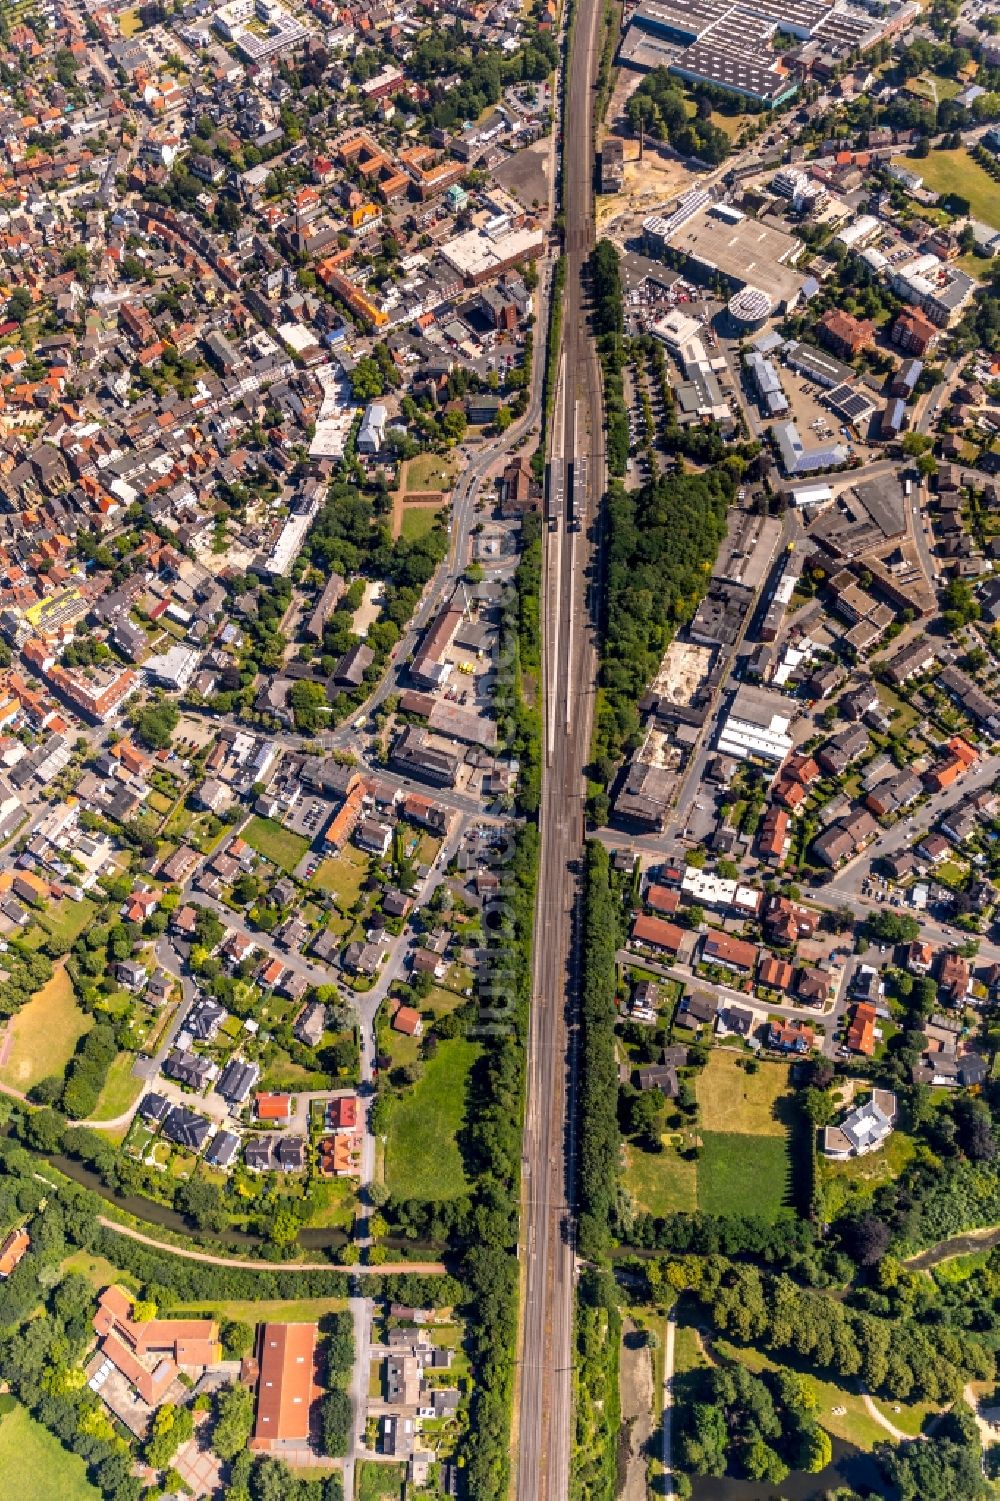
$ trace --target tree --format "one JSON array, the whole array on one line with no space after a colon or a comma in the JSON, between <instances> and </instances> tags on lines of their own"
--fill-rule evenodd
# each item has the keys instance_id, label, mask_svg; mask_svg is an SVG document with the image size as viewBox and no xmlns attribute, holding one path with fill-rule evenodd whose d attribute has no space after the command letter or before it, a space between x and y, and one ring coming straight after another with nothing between
<instances>
[{"instance_id":1,"label":"tree","mask_svg":"<svg viewBox=\"0 0 1000 1501\"><path fill-rule=\"evenodd\" d=\"M810 1473L819 1473L832 1462L832 1446L830 1438L826 1431L817 1425L806 1432L803 1438L799 1462L799 1467Z\"/></svg>"},{"instance_id":2,"label":"tree","mask_svg":"<svg viewBox=\"0 0 1000 1501\"><path fill-rule=\"evenodd\" d=\"M149 705L141 711L137 718L135 727L138 738L150 749L163 749L169 746L173 732L179 721L179 712L173 703L163 698Z\"/></svg>"},{"instance_id":3,"label":"tree","mask_svg":"<svg viewBox=\"0 0 1000 1501\"><path fill-rule=\"evenodd\" d=\"M747 1472L751 1479L766 1482L770 1484L779 1484L787 1477L789 1470L775 1450L761 1439L757 1439L751 1445L745 1460Z\"/></svg>"},{"instance_id":4,"label":"tree","mask_svg":"<svg viewBox=\"0 0 1000 1501\"><path fill-rule=\"evenodd\" d=\"M253 1428L254 1414L254 1399L250 1389L238 1384L221 1390L218 1397L211 1446L223 1461L232 1461L245 1448Z\"/></svg>"},{"instance_id":5,"label":"tree","mask_svg":"<svg viewBox=\"0 0 1000 1501\"><path fill-rule=\"evenodd\" d=\"M351 375L352 392L357 400L365 402L383 396L385 388L382 371L378 362L370 356L363 356L357 363Z\"/></svg>"},{"instance_id":6,"label":"tree","mask_svg":"<svg viewBox=\"0 0 1000 1501\"><path fill-rule=\"evenodd\" d=\"M16 287L7 302L6 311L7 318L20 324L25 322L31 311L33 303L30 291L23 287Z\"/></svg>"},{"instance_id":7,"label":"tree","mask_svg":"<svg viewBox=\"0 0 1000 1501\"><path fill-rule=\"evenodd\" d=\"M321 1421L324 1453L332 1457L341 1457L347 1453L350 1445L352 1418L352 1406L349 1394L342 1389L336 1388L328 1392L321 1405Z\"/></svg>"},{"instance_id":8,"label":"tree","mask_svg":"<svg viewBox=\"0 0 1000 1501\"><path fill-rule=\"evenodd\" d=\"M846 1248L860 1266L871 1266L878 1262L888 1249L891 1239L891 1231L884 1221L871 1212L867 1212L860 1215L846 1225L844 1233Z\"/></svg>"},{"instance_id":9,"label":"tree","mask_svg":"<svg viewBox=\"0 0 1000 1501\"><path fill-rule=\"evenodd\" d=\"M220 1337L225 1356L230 1359L240 1359L249 1354L253 1348L254 1332L251 1325L235 1320L225 1320L221 1326Z\"/></svg>"}]
</instances>

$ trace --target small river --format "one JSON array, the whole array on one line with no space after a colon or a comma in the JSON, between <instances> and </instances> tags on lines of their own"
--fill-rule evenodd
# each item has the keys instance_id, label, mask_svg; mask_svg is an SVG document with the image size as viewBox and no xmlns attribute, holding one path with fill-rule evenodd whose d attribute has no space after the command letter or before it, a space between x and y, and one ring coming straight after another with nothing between
<instances>
[{"instance_id":1,"label":"small river","mask_svg":"<svg viewBox=\"0 0 1000 1501\"><path fill-rule=\"evenodd\" d=\"M863 1496L886 1498L894 1496L870 1455L839 1439L832 1438L832 1463L819 1474L793 1472L777 1486L727 1477L699 1477L693 1480L693 1501L777 1501L821 1501L825 1494L839 1486L849 1486Z\"/></svg>"},{"instance_id":2,"label":"small river","mask_svg":"<svg viewBox=\"0 0 1000 1501\"><path fill-rule=\"evenodd\" d=\"M105 1201L152 1227L159 1226L192 1240L192 1227L182 1214L171 1207L137 1195L113 1194L94 1171L80 1161L62 1154L52 1154L45 1159L58 1171L81 1186L93 1192ZM219 1237L215 1246L194 1241L193 1248L211 1251L224 1247L239 1255L260 1250L268 1243L256 1233L228 1227ZM350 1237L342 1228L305 1228L299 1231L298 1244L304 1251L336 1250L346 1244ZM406 1253L406 1259L441 1260L441 1247L399 1237L384 1237L382 1243L394 1251ZM275 1270L281 1270L281 1261L265 1263Z\"/></svg>"}]
</instances>

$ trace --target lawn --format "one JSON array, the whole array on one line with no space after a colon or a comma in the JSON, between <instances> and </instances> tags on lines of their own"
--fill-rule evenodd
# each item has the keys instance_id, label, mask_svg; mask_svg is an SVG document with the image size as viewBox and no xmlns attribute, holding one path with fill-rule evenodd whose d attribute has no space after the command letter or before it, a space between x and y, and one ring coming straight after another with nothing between
<instances>
[{"instance_id":1,"label":"lawn","mask_svg":"<svg viewBox=\"0 0 1000 1501\"><path fill-rule=\"evenodd\" d=\"M111 1064L92 1116L93 1121L110 1121L125 1113L138 1099L144 1088L144 1081L134 1076L132 1070L135 1058L133 1053L120 1053Z\"/></svg>"},{"instance_id":2,"label":"lawn","mask_svg":"<svg viewBox=\"0 0 1000 1501\"><path fill-rule=\"evenodd\" d=\"M433 491L443 491L451 488L454 481L456 466L454 459L429 453L418 455L406 465L405 493Z\"/></svg>"},{"instance_id":3,"label":"lawn","mask_svg":"<svg viewBox=\"0 0 1000 1501\"><path fill-rule=\"evenodd\" d=\"M391 1501L398 1501L402 1494L406 1468L397 1464L387 1464L364 1460L357 1467L356 1492L357 1501Z\"/></svg>"},{"instance_id":4,"label":"lawn","mask_svg":"<svg viewBox=\"0 0 1000 1501\"><path fill-rule=\"evenodd\" d=\"M726 1133L701 1131L702 1145L697 1174L698 1208L703 1213L734 1216L752 1215L768 1221L777 1219L782 1210L790 1207L792 1168L787 1139L770 1136L753 1136L732 1132Z\"/></svg>"},{"instance_id":5,"label":"lawn","mask_svg":"<svg viewBox=\"0 0 1000 1501\"><path fill-rule=\"evenodd\" d=\"M337 855L321 861L311 880L311 885L332 895L338 906L345 912L349 911L359 899L363 883L367 878L369 869L368 858L349 845Z\"/></svg>"},{"instance_id":6,"label":"lawn","mask_svg":"<svg viewBox=\"0 0 1000 1501\"><path fill-rule=\"evenodd\" d=\"M204 1316L207 1312L219 1319L254 1324L267 1321L288 1322L315 1322L330 1312L343 1311L347 1306L346 1298L332 1296L291 1300L210 1300L186 1303L181 1308L169 1310L171 1317Z\"/></svg>"},{"instance_id":7,"label":"lawn","mask_svg":"<svg viewBox=\"0 0 1000 1501\"><path fill-rule=\"evenodd\" d=\"M964 148L946 151L932 151L928 156L917 161L902 160L902 164L922 177L925 186L944 196L954 194L968 201L972 216L992 224L1000 224L1000 186L970 156Z\"/></svg>"},{"instance_id":8,"label":"lawn","mask_svg":"<svg viewBox=\"0 0 1000 1501\"><path fill-rule=\"evenodd\" d=\"M412 505L404 505L401 529L402 540L413 543L423 540L434 528L442 511L432 505Z\"/></svg>"},{"instance_id":9,"label":"lawn","mask_svg":"<svg viewBox=\"0 0 1000 1501\"><path fill-rule=\"evenodd\" d=\"M307 839L288 830L273 820L254 816L243 830L242 836L248 844L267 859L289 873L293 872L310 847Z\"/></svg>"},{"instance_id":10,"label":"lawn","mask_svg":"<svg viewBox=\"0 0 1000 1501\"><path fill-rule=\"evenodd\" d=\"M625 1148L625 1167L624 1184L640 1211L659 1217L674 1213L693 1212L697 1207L697 1163L683 1158L673 1146L667 1145L662 1153L649 1152L630 1142Z\"/></svg>"},{"instance_id":11,"label":"lawn","mask_svg":"<svg viewBox=\"0 0 1000 1501\"><path fill-rule=\"evenodd\" d=\"M57 1496L60 1501L99 1501L100 1492L90 1485L83 1460L69 1451L22 1407L18 1406L0 1420L0 1474L3 1478L5 1501L50 1501Z\"/></svg>"},{"instance_id":12,"label":"lawn","mask_svg":"<svg viewBox=\"0 0 1000 1501\"><path fill-rule=\"evenodd\" d=\"M752 1075L740 1066L740 1055L720 1049L714 1049L697 1081L697 1095L703 1129L710 1133L731 1133L778 1138L787 1136L787 1123L783 1118L782 1102L788 1098L788 1064L763 1062Z\"/></svg>"},{"instance_id":13,"label":"lawn","mask_svg":"<svg viewBox=\"0 0 1000 1501\"><path fill-rule=\"evenodd\" d=\"M97 1289L102 1290L110 1284L119 1282L134 1290L139 1286L128 1273L123 1272L105 1257L93 1255L80 1249L64 1260L61 1267L65 1273L74 1272L85 1277Z\"/></svg>"},{"instance_id":14,"label":"lawn","mask_svg":"<svg viewBox=\"0 0 1000 1501\"><path fill-rule=\"evenodd\" d=\"M91 924L98 909L97 904L85 897L78 902L64 897L62 900L46 908L39 916L39 920L63 950L68 950L84 930Z\"/></svg>"},{"instance_id":15,"label":"lawn","mask_svg":"<svg viewBox=\"0 0 1000 1501\"><path fill-rule=\"evenodd\" d=\"M467 1080L480 1049L477 1044L458 1038L441 1042L434 1056L426 1062L421 1078L414 1087L392 1101L386 1156L386 1180L391 1192L404 1197L440 1200L453 1198L465 1192L468 1186L457 1138L465 1118Z\"/></svg>"},{"instance_id":16,"label":"lawn","mask_svg":"<svg viewBox=\"0 0 1000 1501\"><path fill-rule=\"evenodd\" d=\"M354 1223L357 1207L356 1185L349 1179L316 1180L312 1185L308 1197L314 1208L304 1223L311 1228L339 1228L350 1230Z\"/></svg>"},{"instance_id":17,"label":"lawn","mask_svg":"<svg viewBox=\"0 0 1000 1501\"><path fill-rule=\"evenodd\" d=\"M72 983L60 964L54 970L52 977L7 1024L13 1029L13 1041L7 1062L0 1069L0 1081L25 1092L41 1079L50 1075L62 1075L80 1039L93 1025L93 1020L78 1007Z\"/></svg>"}]
</instances>

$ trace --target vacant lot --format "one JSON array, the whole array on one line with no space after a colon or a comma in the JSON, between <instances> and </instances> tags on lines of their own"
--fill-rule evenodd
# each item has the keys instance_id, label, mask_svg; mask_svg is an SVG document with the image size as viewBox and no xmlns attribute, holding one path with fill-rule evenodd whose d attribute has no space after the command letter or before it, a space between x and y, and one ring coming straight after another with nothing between
<instances>
[{"instance_id":1,"label":"vacant lot","mask_svg":"<svg viewBox=\"0 0 1000 1501\"><path fill-rule=\"evenodd\" d=\"M720 1215L754 1215L769 1221L775 1220L783 1209L792 1207L791 1190L791 1162L788 1142L784 1138L703 1131L701 1156L698 1165L698 1209L704 1213Z\"/></svg>"},{"instance_id":2,"label":"vacant lot","mask_svg":"<svg viewBox=\"0 0 1000 1501\"><path fill-rule=\"evenodd\" d=\"M254 816L244 830L242 836L251 847L273 863L289 873L293 872L309 848L309 843L307 839L288 830L273 820Z\"/></svg>"},{"instance_id":3,"label":"vacant lot","mask_svg":"<svg viewBox=\"0 0 1000 1501\"><path fill-rule=\"evenodd\" d=\"M5 1501L90 1501L99 1501L100 1493L87 1481L85 1461L69 1451L22 1407L18 1406L0 1419L0 1474L3 1478Z\"/></svg>"},{"instance_id":4,"label":"vacant lot","mask_svg":"<svg viewBox=\"0 0 1000 1501\"><path fill-rule=\"evenodd\" d=\"M964 148L947 151L933 151L925 158L915 161L904 160L902 164L922 177L926 187L942 195L954 194L968 201L972 215L991 224L1000 224L1000 186L970 156Z\"/></svg>"},{"instance_id":5,"label":"vacant lot","mask_svg":"<svg viewBox=\"0 0 1000 1501\"><path fill-rule=\"evenodd\" d=\"M112 1062L91 1118L96 1122L113 1120L127 1111L135 1104L144 1088L144 1081L134 1076L132 1070L136 1055L127 1052L121 1054Z\"/></svg>"},{"instance_id":6,"label":"vacant lot","mask_svg":"<svg viewBox=\"0 0 1000 1501\"><path fill-rule=\"evenodd\" d=\"M212 1300L187 1303L181 1308L170 1310L170 1317L201 1317L210 1313L219 1319L254 1324L267 1321L290 1322L316 1322L325 1314L346 1309L347 1299L335 1297L318 1297L310 1299L286 1300Z\"/></svg>"},{"instance_id":7,"label":"vacant lot","mask_svg":"<svg viewBox=\"0 0 1000 1501\"><path fill-rule=\"evenodd\" d=\"M625 1146L625 1186L640 1211L659 1217L678 1212L693 1212L697 1207L697 1165L694 1160L685 1160L673 1145L666 1145L662 1153L648 1152L632 1142Z\"/></svg>"},{"instance_id":8,"label":"vacant lot","mask_svg":"<svg viewBox=\"0 0 1000 1501\"><path fill-rule=\"evenodd\" d=\"M464 1192L468 1186L457 1139L465 1118L468 1075L480 1051L477 1045L461 1038L442 1042L433 1057L426 1062L420 1081L392 1104L386 1153L386 1179L391 1192L401 1196L436 1200L450 1199Z\"/></svg>"},{"instance_id":9,"label":"vacant lot","mask_svg":"<svg viewBox=\"0 0 1000 1501\"><path fill-rule=\"evenodd\" d=\"M92 1019L81 1011L77 1004L72 984L63 967L59 964L54 971L51 979L7 1024L13 1031L13 1039L6 1063L0 1069L0 1081L25 1092L41 1079L50 1075L62 1075L80 1039L93 1025Z\"/></svg>"},{"instance_id":10,"label":"vacant lot","mask_svg":"<svg viewBox=\"0 0 1000 1501\"><path fill-rule=\"evenodd\" d=\"M741 1065L742 1055L715 1048L709 1056L708 1064L698 1077L697 1095L703 1129L708 1131L784 1138L787 1133L787 1106L789 1065L780 1063L760 1062L755 1073L748 1073Z\"/></svg>"},{"instance_id":11,"label":"vacant lot","mask_svg":"<svg viewBox=\"0 0 1000 1501\"><path fill-rule=\"evenodd\" d=\"M405 1476L405 1469L402 1465L380 1463L366 1460L359 1463L357 1471L357 1501L398 1501L402 1493Z\"/></svg>"},{"instance_id":12,"label":"vacant lot","mask_svg":"<svg viewBox=\"0 0 1000 1501\"><path fill-rule=\"evenodd\" d=\"M358 900L362 885L368 875L369 869L368 857L350 845L337 855L321 861L312 877L311 885L332 895L340 910L347 913Z\"/></svg>"}]
</instances>

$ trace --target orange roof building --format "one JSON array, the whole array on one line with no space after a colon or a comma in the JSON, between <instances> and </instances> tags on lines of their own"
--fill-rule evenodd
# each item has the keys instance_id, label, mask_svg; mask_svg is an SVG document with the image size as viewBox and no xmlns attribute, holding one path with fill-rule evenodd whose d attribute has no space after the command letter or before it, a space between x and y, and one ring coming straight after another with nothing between
<instances>
[{"instance_id":1,"label":"orange roof building","mask_svg":"<svg viewBox=\"0 0 1000 1501\"><path fill-rule=\"evenodd\" d=\"M633 941L650 945L667 951L673 954L677 953L684 937L684 930L677 925L658 918L641 914L635 918L632 930Z\"/></svg>"},{"instance_id":2,"label":"orange roof building","mask_svg":"<svg viewBox=\"0 0 1000 1501\"><path fill-rule=\"evenodd\" d=\"M848 1049L870 1057L874 1054L876 1012L875 1007L869 1003L859 1003L855 1008L853 1017L848 1028L846 1041Z\"/></svg>"},{"instance_id":3,"label":"orange roof building","mask_svg":"<svg viewBox=\"0 0 1000 1501\"><path fill-rule=\"evenodd\" d=\"M22 1227L11 1231L0 1245L0 1277L5 1279L10 1276L30 1247L30 1237L27 1231Z\"/></svg>"},{"instance_id":4,"label":"orange roof building","mask_svg":"<svg viewBox=\"0 0 1000 1501\"><path fill-rule=\"evenodd\" d=\"M308 1443L310 1431L310 1408L316 1394L315 1371L317 1324L283 1324L269 1323L262 1326L259 1340L258 1357L259 1373L255 1427L249 1444L252 1450L276 1453Z\"/></svg>"},{"instance_id":5,"label":"orange roof building","mask_svg":"<svg viewBox=\"0 0 1000 1501\"><path fill-rule=\"evenodd\" d=\"M291 1115L291 1097L287 1094L276 1094L260 1093L256 1096L257 1118L263 1121L287 1121Z\"/></svg>"},{"instance_id":6,"label":"orange roof building","mask_svg":"<svg viewBox=\"0 0 1000 1501\"><path fill-rule=\"evenodd\" d=\"M102 1339L102 1352L128 1380L142 1399L151 1407L158 1405L182 1367L203 1369L219 1362L222 1355L217 1321L207 1319L154 1319L135 1321L132 1316L133 1300L121 1287L112 1285L101 1294L93 1321L94 1332Z\"/></svg>"}]
</instances>

